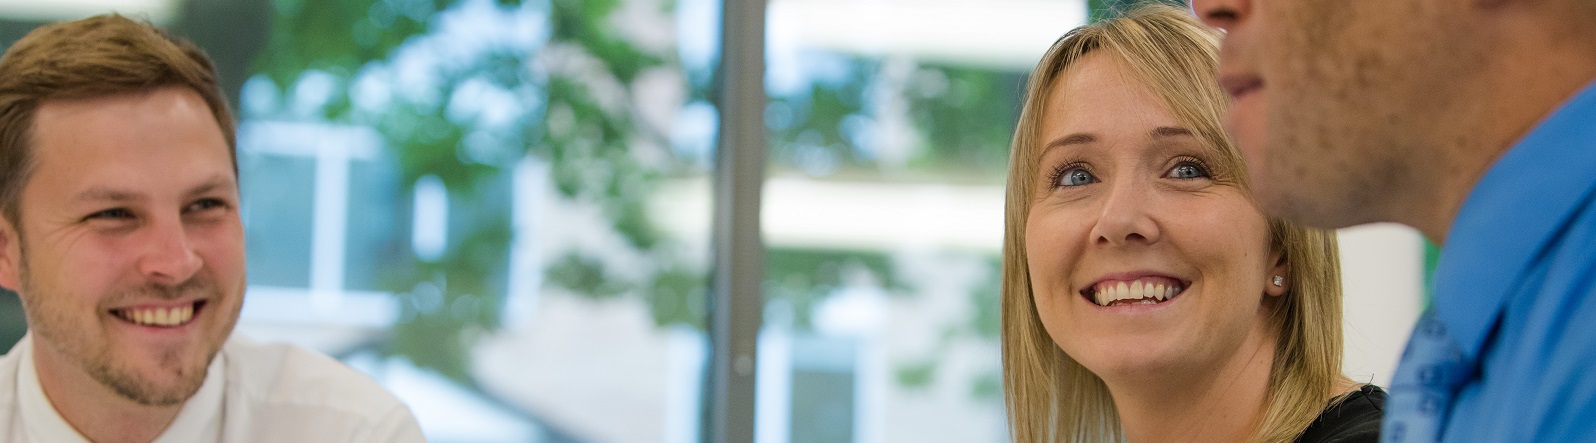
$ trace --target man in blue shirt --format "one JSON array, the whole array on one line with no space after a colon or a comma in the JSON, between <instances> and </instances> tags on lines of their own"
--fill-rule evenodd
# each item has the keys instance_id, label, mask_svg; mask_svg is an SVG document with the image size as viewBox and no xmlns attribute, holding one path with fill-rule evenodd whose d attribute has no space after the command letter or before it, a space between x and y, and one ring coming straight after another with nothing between
<instances>
[{"instance_id":1,"label":"man in blue shirt","mask_svg":"<svg viewBox=\"0 0 1596 443\"><path fill-rule=\"evenodd\" d=\"M1235 100L1226 121L1247 159L1259 203L1272 214L1328 229L1391 220L1413 226L1444 247L1437 271L1433 309L1422 317L1393 381L1382 441L1596 441L1596 153L1596 2L1584 0L1193 0L1194 11L1201 19L1228 32L1221 56L1221 83Z\"/></svg>"}]
</instances>

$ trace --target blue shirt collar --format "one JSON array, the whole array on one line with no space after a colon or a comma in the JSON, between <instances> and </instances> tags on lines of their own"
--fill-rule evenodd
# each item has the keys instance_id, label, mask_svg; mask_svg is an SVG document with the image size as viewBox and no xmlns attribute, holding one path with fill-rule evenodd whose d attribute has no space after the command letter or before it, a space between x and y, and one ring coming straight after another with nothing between
<instances>
[{"instance_id":1,"label":"blue shirt collar","mask_svg":"<svg viewBox=\"0 0 1596 443\"><path fill-rule=\"evenodd\" d=\"M1470 192L1453 223L1435 273L1434 315L1448 328L1448 334L1471 360L1477 357L1513 290L1540 260L1575 210L1596 188L1596 83L1589 84L1569 99L1506 152L1489 169Z\"/></svg>"}]
</instances>

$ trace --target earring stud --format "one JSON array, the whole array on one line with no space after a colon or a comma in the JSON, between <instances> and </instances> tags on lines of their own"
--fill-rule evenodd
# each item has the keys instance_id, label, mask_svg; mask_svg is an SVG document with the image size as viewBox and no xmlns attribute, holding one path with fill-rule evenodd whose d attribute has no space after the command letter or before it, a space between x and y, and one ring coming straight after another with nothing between
<instances>
[{"instance_id":1,"label":"earring stud","mask_svg":"<svg viewBox=\"0 0 1596 443\"><path fill-rule=\"evenodd\" d=\"M1272 280L1273 285L1279 287L1283 286L1284 280L1283 276L1282 276L1276 275L1278 276L1274 276L1273 281Z\"/></svg>"}]
</instances>

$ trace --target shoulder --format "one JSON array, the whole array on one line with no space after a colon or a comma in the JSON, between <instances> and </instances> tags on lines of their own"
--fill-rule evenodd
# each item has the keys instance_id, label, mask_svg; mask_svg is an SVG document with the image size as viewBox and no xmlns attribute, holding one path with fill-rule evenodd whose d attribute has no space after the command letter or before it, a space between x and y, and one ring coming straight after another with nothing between
<instances>
[{"instance_id":1,"label":"shoulder","mask_svg":"<svg viewBox=\"0 0 1596 443\"><path fill-rule=\"evenodd\" d=\"M329 431L354 438L388 433L396 430L413 431L417 425L408 407L373 379L325 355L287 344L264 344L234 335L224 346L222 354L226 358L229 405L248 412L248 420L256 426L279 420L278 425L298 424L303 432Z\"/></svg>"},{"instance_id":2,"label":"shoulder","mask_svg":"<svg viewBox=\"0 0 1596 443\"><path fill-rule=\"evenodd\" d=\"M29 337L25 337L17 343L6 353L0 356L0 383L15 380L19 365L21 360L20 356L22 352L26 352L29 347ZM9 389L0 389L0 394L8 394Z\"/></svg>"},{"instance_id":3,"label":"shoulder","mask_svg":"<svg viewBox=\"0 0 1596 443\"><path fill-rule=\"evenodd\" d=\"M399 401L371 378L330 357L292 345L275 343L265 344L236 336L229 339L222 352L227 360L229 383L238 386L250 397L277 403L302 403L327 405L331 407L352 407L363 409L373 406L398 405Z\"/></svg>"},{"instance_id":4,"label":"shoulder","mask_svg":"<svg viewBox=\"0 0 1596 443\"><path fill-rule=\"evenodd\" d=\"M0 412L8 413L14 410L14 406L17 401L17 381L23 353L31 352L31 335L25 335L6 353L0 356Z\"/></svg>"},{"instance_id":5,"label":"shoulder","mask_svg":"<svg viewBox=\"0 0 1596 443\"><path fill-rule=\"evenodd\" d=\"M0 356L0 440L17 438L13 433L15 429L13 419L17 411L17 404L19 400L17 396L16 382L21 359L20 354L24 348L24 343L20 342L7 353Z\"/></svg>"},{"instance_id":6,"label":"shoulder","mask_svg":"<svg viewBox=\"0 0 1596 443\"><path fill-rule=\"evenodd\" d=\"M1298 443L1349 443L1378 442L1386 395L1385 391L1375 385L1364 385L1358 390L1331 403L1298 439Z\"/></svg>"}]
</instances>

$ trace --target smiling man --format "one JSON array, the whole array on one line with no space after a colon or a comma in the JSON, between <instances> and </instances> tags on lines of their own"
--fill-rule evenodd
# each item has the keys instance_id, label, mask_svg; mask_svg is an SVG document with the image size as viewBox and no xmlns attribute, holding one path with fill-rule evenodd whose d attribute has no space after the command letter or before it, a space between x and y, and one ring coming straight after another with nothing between
<instances>
[{"instance_id":1,"label":"smiling man","mask_svg":"<svg viewBox=\"0 0 1596 443\"><path fill-rule=\"evenodd\" d=\"M422 441L410 410L373 381L327 357L288 346L258 344L230 335L240 313L245 286L245 265L232 116L218 88L210 60L196 47L143 23L112 15L41 27L13 45L0 60L0 258L0 285L20 294L29 325L29 334L0 360L0 440L12 442Z\"/></svg>"},{"instance_id":2,"label":"smiling man","mask_svg":"<svg viewBox=\"0 0 1596 443\"><path fill-rule=\"evenodd\" d=\"M1221 55L1220 82L1234 99L1227 121L1247 160L1259 201L1271 214L1330 229L1383 220L1410 225L1444 247L1435 274L1433 307L1420 320L1392 382L1382 437L1385 441L1524 442L1596 441L1596 299L1596 108L1596 0L1192 0L1197 16L1227 31Z\"/></svg>"}]
</instances>

